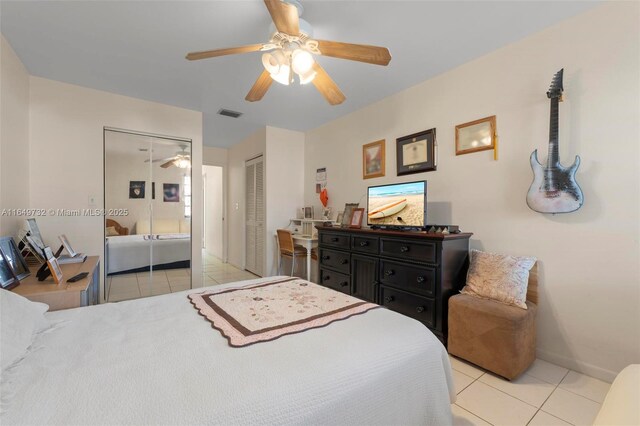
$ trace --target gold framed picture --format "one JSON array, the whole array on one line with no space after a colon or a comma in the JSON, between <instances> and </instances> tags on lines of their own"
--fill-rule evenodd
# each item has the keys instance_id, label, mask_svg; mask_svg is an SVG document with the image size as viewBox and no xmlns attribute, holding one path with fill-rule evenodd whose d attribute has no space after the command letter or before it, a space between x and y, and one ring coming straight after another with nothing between
<instances>
[{"instance_id":1,"label":"gold framed picture","mask_svg":"<svg viewBox=\"0 0 640 426\"><path fill-rule=\"evenodd\" d=\"M385 176L385 139L363 145L363 179L381 177Z\"/></svg>"},{"instance_id":2,"label":"gold framed picture","mask_svg":"<svg viewBox=\"0 0 640 426\"><path fill-rule=\"evenodd\" d=\"M482 151L495 149L496 133L496 115L455 126L456 155L460 155Z\"/></svg>"}]
</instances>

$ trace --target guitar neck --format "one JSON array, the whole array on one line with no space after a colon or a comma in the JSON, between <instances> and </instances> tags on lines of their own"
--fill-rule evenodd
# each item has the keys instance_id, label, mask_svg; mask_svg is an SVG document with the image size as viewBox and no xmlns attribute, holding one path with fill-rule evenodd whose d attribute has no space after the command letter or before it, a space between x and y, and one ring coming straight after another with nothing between
<instances>
[{"instance_id":1,"label":"guitar neck","mask_svg":"<svg viewBox=\"0 0 640 426\"><path fill-rule=\"evenodd\" d=\"M559 103L559 98L555 97L550 100L551 105L550 108L550 116L549 139L548 155L547 168L553 168L559 165L558 141L559 133L558 117Z\"/></svg>"}]
</instances>

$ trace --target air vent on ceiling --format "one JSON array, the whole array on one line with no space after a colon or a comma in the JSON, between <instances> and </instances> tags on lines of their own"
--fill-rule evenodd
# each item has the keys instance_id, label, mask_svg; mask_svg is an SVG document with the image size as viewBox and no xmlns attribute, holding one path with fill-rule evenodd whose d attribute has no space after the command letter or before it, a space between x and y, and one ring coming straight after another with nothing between
<instances>
[{"instance_id":1,"label":"air vent on ceiling","mask_svg":"<svg viewBox=\"0 0 640 426\"><path fill-rule=\"evenodd\" d=\"M243 113L238 112L226 109L220 109L217 113L217 114L234 118L236 118L240 117Z\"/></svg>"}]
</instances>

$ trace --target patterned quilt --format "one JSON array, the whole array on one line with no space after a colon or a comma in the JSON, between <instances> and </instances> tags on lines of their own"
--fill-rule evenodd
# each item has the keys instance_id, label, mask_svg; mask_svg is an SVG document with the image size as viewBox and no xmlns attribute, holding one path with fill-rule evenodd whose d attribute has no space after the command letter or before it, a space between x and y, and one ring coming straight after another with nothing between
<instances>
[{"instance_id":1,"label":"patterned quilt","mask_svg":"<svg viewBox=\"0 0 640 426\"><path fill-rule=\"evenodd\" d=\"M244 287L188 294L190 301L202 316L212 323L212 327L220 331L232 347L241 347L260 342L270 341L288 334L298 333L314 328L323 327L335 321L342 320L358 314L364 313L379 306L298 278L285 278Z\"/></svg>"}]
</instances>

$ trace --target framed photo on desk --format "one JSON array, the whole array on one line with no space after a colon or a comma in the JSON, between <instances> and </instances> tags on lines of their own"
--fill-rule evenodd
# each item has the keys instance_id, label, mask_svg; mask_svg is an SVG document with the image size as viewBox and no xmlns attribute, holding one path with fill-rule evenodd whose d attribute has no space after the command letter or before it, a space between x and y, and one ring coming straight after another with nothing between
<instances>
[{"instance_id":1,"label":"framed photo on desk","mask_svg":"<svg viewBox=\"0 0 640 426\"><path fill-rule=\"evenodd\" d=\"M19 285L19 280L15 276L12 269L9 264L2 250L0 248L0 285L2 289L9 290Z\"/></svg>"},{"instance_id":2,"label":"framed photo on desk","mask_svg":"<svg viewBox=\"0 0 640 426\"><path fill-rule=\"evenodd\" d=\"M0 250L2 250L4 256L15 276L19 281L30 275L30 271L21 253L12 237L8 236L6 237L0 237Z\"/></svg>"}]
</instances>

